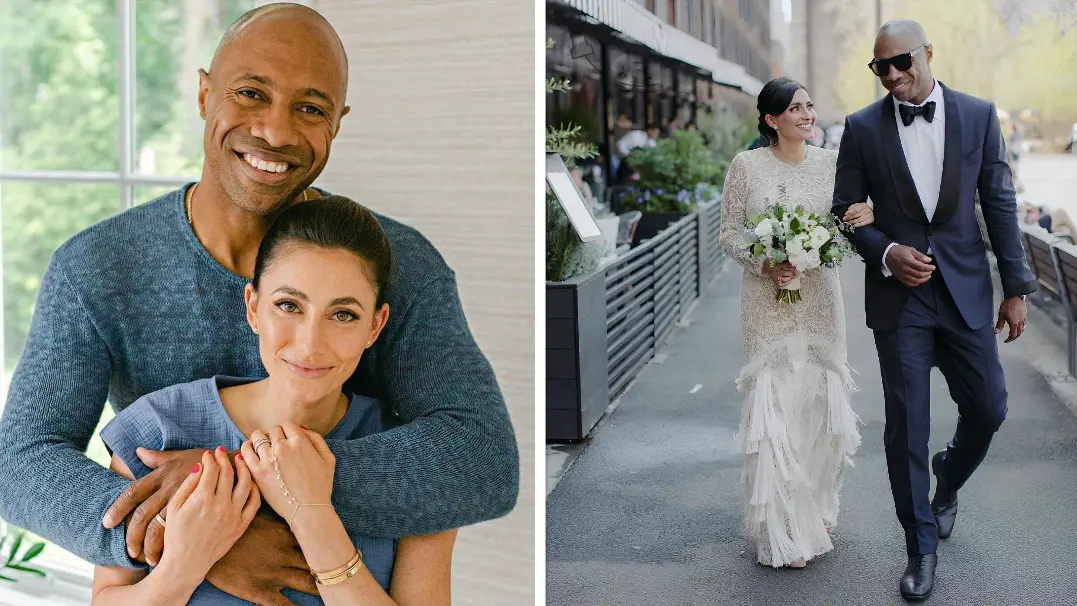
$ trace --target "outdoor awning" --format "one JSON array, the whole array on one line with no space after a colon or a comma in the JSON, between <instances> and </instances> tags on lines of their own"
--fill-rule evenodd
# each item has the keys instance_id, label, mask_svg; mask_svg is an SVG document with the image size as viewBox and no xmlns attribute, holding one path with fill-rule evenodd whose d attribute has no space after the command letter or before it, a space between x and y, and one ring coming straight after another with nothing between
<instances>
[{"instance_id":1,"label":"outdoor awning","mask_svg":"<svg viewBox=\"0 0 1077 606\"><path fill-rule=\"evenodd\" d=\"M649 48L660 54L697 67L711 74L713 81L726 85L740 88L750 95L757 95L763 85L747 73L744 67L719 57L717 49L687 33L665 23L655 15L639 4L630 0L559 0L596 21Z\"/></svg>"},{"instance_id":2,"label":"outdoor awning","mask_svg":"<svg viewBox=\"0 0 1077 606\"><path fill-rule=\"evenodd\" d=\"M637 42L665 55L664 34L662 30L663 23L643 7L637 4L620 0L561 0L565 3L597 21L615 30Z\"/></svg>"}]
</instances>

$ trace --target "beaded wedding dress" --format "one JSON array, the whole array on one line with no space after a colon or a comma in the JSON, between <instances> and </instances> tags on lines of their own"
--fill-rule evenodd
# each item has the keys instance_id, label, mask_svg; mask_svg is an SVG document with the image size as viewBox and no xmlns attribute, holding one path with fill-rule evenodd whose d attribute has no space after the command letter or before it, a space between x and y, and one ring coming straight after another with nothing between
<instances>
[{"instance_id":1,"label":"beaded wedding dress","mask_svg":"<svg viewBox=\"0 0 1077 606\"><path fill-rule=\"evenodd\" d=\"M768 147L739 153L729 167L723 192L723 217L720 241L724 251L744 268L741 290L742 337L746 363L736 383L745 398L737 440L745 456L743 479L746 495L746 520L748 532L756 544L759 563L778 567L817 556L833 549L828 532L837 522L843 471L859 444L858 420L848 398L855 389L847 359L844 310L837 268L817 268L800 274L802 301L790 304L776 301L777 284L761 274L763 260L752 257L744 234L747 216L765 211L767 206L780 201L786 207L804 206L809 212L830 213L838 152L807 146L805 159L795 167L778 160Z\"/></svg>"}]
</instances>

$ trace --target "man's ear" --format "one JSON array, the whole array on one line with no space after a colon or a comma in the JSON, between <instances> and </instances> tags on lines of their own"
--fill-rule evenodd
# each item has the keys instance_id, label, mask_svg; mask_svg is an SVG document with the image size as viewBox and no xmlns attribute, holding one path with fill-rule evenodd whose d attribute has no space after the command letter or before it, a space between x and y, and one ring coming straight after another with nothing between
<instances>
[{"instance_id":1,"label":"man's ear","mask_svg":"<svg viewBox=\"0 0 1077 606\"><path fill-rule=\"evenodd\" d=\"M927 63L930 65L933 54L933 45L929 44L925 47L925 58Z\"/></svg>"},{"instance_id":2,"label":"man's ear","mask_svg":"<svg viewBox=\"0 0 1077 606\"><path fill-rule=\"evenodd\" d=\"M197 101L200 115L203 120L205 120L207 116L207 101L210 91L210 75L204 70L199 68L199 91Z\"/></svg>"},{"instance_id":3,"label":"man's ear","mask_svg":"<svg viewBox=\"0 0 1077 606\"><path fill-rule=\"evenodd\" d=\"M332 138L335 139L340 129L343 119L350 111L350 106L345 106L339 118L337 119L336 126L333 133Z\"/></svg>"}]
</instances>

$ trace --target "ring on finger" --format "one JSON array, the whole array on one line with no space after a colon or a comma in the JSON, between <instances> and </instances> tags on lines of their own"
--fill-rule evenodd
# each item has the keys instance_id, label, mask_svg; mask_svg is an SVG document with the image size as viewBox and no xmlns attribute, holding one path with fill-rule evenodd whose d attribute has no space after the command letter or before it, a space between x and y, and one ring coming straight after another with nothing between
<instances>
[{"instance_id":1,"label":"ring on finger","mask_svg":"<svg viewBox=\"0 0 1077 606\"><path fill-rule=\"evenodd\" d=\"M154 518L162 527L166 527L166 522L164 518L161 516L161 512L157 512L159 513L155 514Z\"/></svg>"},{"instance_id":2,"label":"ring on finger","mask_svg":"<svg viewBox=\"0 0 1077 606\"><path fill-rule=\"evenodd\" d=\"M264 435L254 442L252 446L256 452L260 446L264 443L270 443L272 447L272 443L269 437Z\"/></svg>"}]
</instances>

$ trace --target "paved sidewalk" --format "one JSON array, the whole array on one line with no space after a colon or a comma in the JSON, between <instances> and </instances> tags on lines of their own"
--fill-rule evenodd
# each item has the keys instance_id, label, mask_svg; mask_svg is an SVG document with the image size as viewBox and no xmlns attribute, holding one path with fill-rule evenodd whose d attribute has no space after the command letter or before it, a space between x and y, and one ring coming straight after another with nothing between
<instances>
[{"instance_id":1,"label":"paved sidewalk","mask_svg":"<svg viewBox=\"0 0 1077 606\"><path fill-rule=\"evenodd\" d=\"M755 564L754 550L742 528L741 457L733 442L742 402L733 382L742 363L739 317L740 267L728 265L692 314L691 324L674 330L662 363L650 365L601 426L547 499L547 604L581 606L605 604L702 605L828 604L855 605L903 604L896 587L906 562L902 535L895 513L884 461L882 395L873 338L864 325L861 263L853 261L842 270L850 355L861 391L853 395L853 406L864 422L862 445L846 481L834 551L812 561L805 570L774 570ZM971 605L1077 604L1077 418L1056 396L1040 371L1045 356L1057 356L1057 340L1042 333L1058 329L1035 321L1018 342L1000 346L1009 392L1009 415L983 464L962 492L959 517L953 536L940 544L936 590L928 603ZM939 450L952 435L958 415L938 372L932 381L932 451Z\"/></svg>"}]
</instances>

